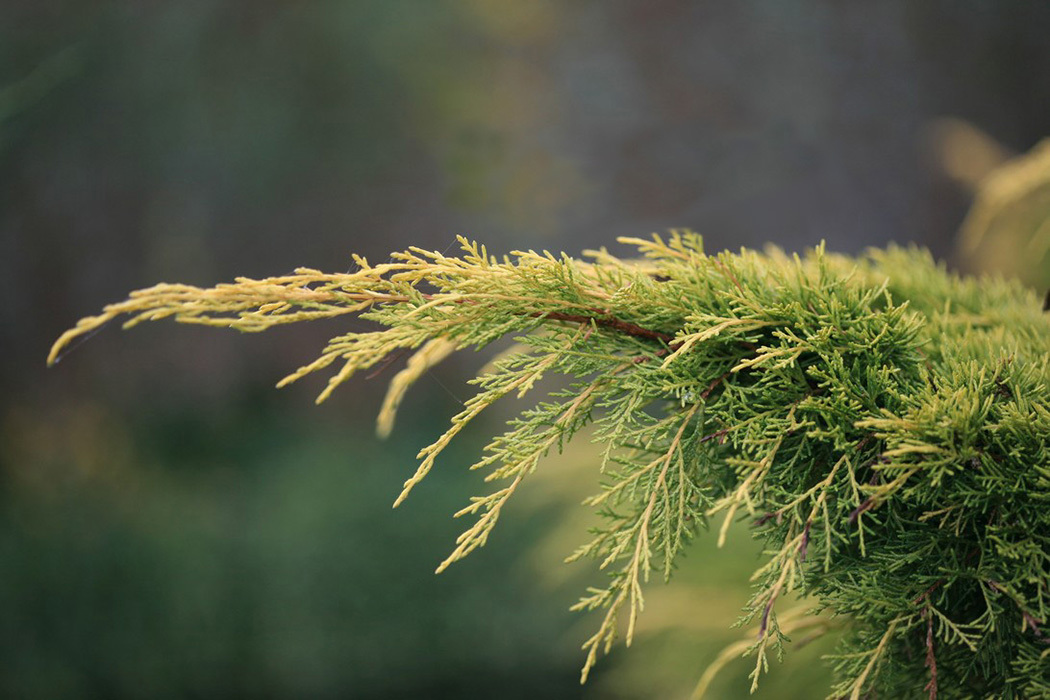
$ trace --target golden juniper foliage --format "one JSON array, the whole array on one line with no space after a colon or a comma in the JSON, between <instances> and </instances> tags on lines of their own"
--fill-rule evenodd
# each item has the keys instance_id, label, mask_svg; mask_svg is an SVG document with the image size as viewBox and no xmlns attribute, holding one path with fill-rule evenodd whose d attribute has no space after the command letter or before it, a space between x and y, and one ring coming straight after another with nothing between
<instances>
[{"instance_id":1,"label":"golden juniper foliage","mask_svg":"<svg viewBox=\"0 0 1050 700\"><path fill-rule=\"evenodd\" d=\"M506 503L542 459L591 422L601 451L599 493L588 500L607 523L572 558L595 557L609 585L590 590L575 608L604 611L597 631L587 642L583 677L622 630L629 644L643 603L643 586L654 572L668 578L689 539L715 517L723 540L730 522L746 517L769 548L744 619L758 621L757 637L724 653L697 689L700 694L716 669L747 648L755 657L754 681L791 632L827 630L830 616L842 626L840 652L831 658L837 677L833 697L1028 698L1050 696L1050 389L1050 323L1034 294L1015 283L951 276L922 251L892 248L855 259L814 250L802 259L774 251L706 256L698 235L676 232L667 240L622 239L646 256L642 263L591 251L589 262L528 251L498 260L465 239L461 258L412 249L379 266L357 257L357 272L335 275L302 268L293 275L200 288L161 283L82 321L56 341L51 360L73 339L125 314L129 324L164 318L255 332L286 323L358 313L386 328L332 338L321 357L282 380L280 386L333 364L338 367L318 401L354 374L405 348L419 351L395 380L379 423L385 433L410 382L455 349L484 346L511 333L520 343L474 381L479 390L444 434L424 450L397 503L427 474L444 448L476 416L503 396L533 392L544 375L565 376L563 384L520 414L473 465L499 486L456 514L476 516L438 571L484 544ZM811 609L777 614L778 603L789 593L806 596Z\"/></svg>"},{"instance_id":2,"label":"golden juniper foliage","mask_svg":"<svg viewBox=\"0 0 1050 700\"><path fill-rule=\"evenodd\" d=\"M1027 153L1009 160L990 172L978 183L973 204L960 230L960 255L971 267L1010 273L1032 282L1045 282L1048 275L1050 248L1050 139L1044 139Z\"/></svg>"}]
</instances>

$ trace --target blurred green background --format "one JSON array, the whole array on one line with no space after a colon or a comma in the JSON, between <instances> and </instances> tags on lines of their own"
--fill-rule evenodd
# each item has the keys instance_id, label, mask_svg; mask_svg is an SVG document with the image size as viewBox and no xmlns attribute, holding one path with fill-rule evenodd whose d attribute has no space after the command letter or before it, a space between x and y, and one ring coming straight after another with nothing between
<instances>
[{"instance_id":1,"label":"blurred green background","mask_svg":"<svg viewBox=\"0 0 1050 700\"><path fill-rule=\"evenodd\" d=\"M103 331L45 372L46 349L63 329L133 289L166 280L209 285L239 275L277 275L298 266L345 270L354 251L377 261L410 244L444 251L461 232L502 253L520 247L577 251L674 226L697 229L713 250L773 242L793 250L827 239L830 249L851 252L890 241L918 242L961 265L979 267L992 257L958 254L953 240L984 174L1050 133L1050 5L1020 0L868 3L656 0L348 0L344 2L7 0L0 7L0 604L0 696L43 698L675 697L687 692L708 662L741 632L731 630L758 553L741 527L723 552L702 536L671 587L655 583L637 644L602 661L586 688L577 684L581 644L598 621L566 611L594 575L589 564L562 565L588 522L575 502L596 485L586 444L554 459L504 518L491 545L437 578L432 573L461 527L449 517L481 484L462 470L502 416L470 430L403 508L389 509L419 450L439 433L471 389L463 383L486 358L464 355L433 371L409 396L392 441L376 441L372 422L388 375L354 381L320 408L312 404L322 378L278 392L271 386L351 321L281 329L260 337L170 325ZM824 695L816 643L774 668L758 697L806 698ZM1046 285L1050 265L980 234L1032 284ZM713 689L716 697L746 697L748 661L729 667Z\"/></svg>"}]
</instances>

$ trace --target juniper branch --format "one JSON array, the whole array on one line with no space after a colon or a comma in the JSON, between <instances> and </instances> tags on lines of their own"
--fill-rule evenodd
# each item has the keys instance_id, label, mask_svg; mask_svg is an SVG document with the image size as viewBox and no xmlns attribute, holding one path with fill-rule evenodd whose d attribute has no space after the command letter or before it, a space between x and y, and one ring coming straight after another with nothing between
<instances>
[{"instance_id":1,"label":"juniper branch","mask_svg":"<svg viewBox=\"0 0 1050 700\"><path fill-rule=\"evenodd\" d=\"M458 512L476 516L438 571L484 545L507 504L544 457L589 425L602 448L598 493L587 500L606 523L571 558L593 557L608 583L591 588L574 609L604 611L598 629L586 642L583 678L623 631L630 644L651 572L669 577L691 538L719 514L719 545L726 541L731 523L746 515L768 550L743 620L757 619L758 636L746 645L755 658L754 683L793 630L830 629L819 617L775 612L789 591L836 617L840 649L829 659L838 678L833 692L850 697L1049 697L1050 583L1050 323L1034 293L1006 280L963 278L950 274L922 251L893 248L850 259L817 249L801 257L778 252L705 255L699 236L674 231L668 239L621 239L641 252L644 261L619 259L604 249L589 253L589 261L528 251L499 259L464 239L459 257L412 248L375 267L356 257L357 270L342 275L301 268L291 275L200 288L167 284L141 290L63 334L52 349L50 363L74 340L121 316L127 325L162 319L256 331L287 323L354 315L377 323L383 330L346 333L330 340L319 357L281 380L279 386L335 366L319 402L357 373L414 350L406 368L394 377L377 426L388 433L398 406L413 382L452 352L512 336L518 343L472 382L479 388L444 434L418 454L420 463L394 504L400 504L471 421L503 397L547 391L490 443L475 467L502 484ZM543 378L562 378L552 390Z\"/></svg>"}]
</instances>

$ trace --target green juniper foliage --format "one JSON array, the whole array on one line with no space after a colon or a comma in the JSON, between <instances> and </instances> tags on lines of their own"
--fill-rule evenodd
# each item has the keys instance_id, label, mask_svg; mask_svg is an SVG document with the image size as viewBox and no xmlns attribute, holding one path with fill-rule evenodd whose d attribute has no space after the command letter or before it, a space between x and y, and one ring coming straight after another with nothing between
<instances>
[{"instance_id":1,"label":"green juniper foliage","mask_svg":"<svg viewBox=\"0 0 1050 700\"><path fill-rule=\"evenodd\" d=\"M1035 294L1012 282L953 277L922 251L892 248L852 259L816 249L802 258L777 252L705 255L695 234L674 233L666 240L623 239L638 248L645 260L620 260L604 250L589 253L589 261L528 251L498 260L465 239L461 258L413 248L378 266L356 257L357 271L333 275L303 268L288 276L223 284L210 289L164 284L135 293L61 336L51 354L52 362L70 341L118 316L131 315L126 325L163 318L257 332L278 324L357 313L385 328L333 337L320 358L281 381L282 385L334 364L338 368L319 400L351 376L406 348L418 352L394 381L380 420L383 433L411 381L455 349L480 348L510 333L519 342L474 381L478 390L442 437L419 453L421 463L396 501L400 503L467 423L503 396L534 392L541 377L560 374L566 381L515 418L472 468L485 470L494 487L456 514L473 518L439 571L485 544L504 507L541 460L587 426L600 449L599 492L588 500L606 523L571 558L593 558L608 575L606 587L589 590L574 608L598 611L598 629L586 643L583 676L621 633L630 644L646 583L654 574L668 579L690 539L710 522L724 541L729 523L746 518L768 547L745 618L758 628L748 641L728 650L711 671L746 649L754 656L754 681L793 631L840 629L832 697L1050 698L1050 322ZM805 597L806 609L780 610L788 594Z\"/></svg>"}]
</instances>

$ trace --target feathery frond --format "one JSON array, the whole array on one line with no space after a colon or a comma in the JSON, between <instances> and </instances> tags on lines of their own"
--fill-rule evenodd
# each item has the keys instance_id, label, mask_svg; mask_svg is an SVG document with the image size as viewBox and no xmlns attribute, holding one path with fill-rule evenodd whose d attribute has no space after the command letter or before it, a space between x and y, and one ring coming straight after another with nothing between
<instances>
[{"instance_id":1,"label":"feathery frond","mask_svg":"<svg viewBox=\"0 0 1050 700\"><path fill-rule=\"evenodd\" d=\"M474 517L438 571L485 545L506 504L545 457L592 423L599 490L588 502L606 522L571 558L595 558L609 583L589 590L574 609L604 611L597 632L586 641L583 678L622 633L630 645L652 572L669 578L690 539L717 517L721 545L732 522L747 517L768 547L744 621L757 621L757 635L744 646L734 645L701 680L700 694L716 669L747 648L755 656L754 682L795 630L829 630L829 614L842 622L834 694L846 697L1048 697L1050 688L1050 324L1034 294L1014 283L952 276L922 251L893 248L850 259L817 249L802 257L777 252L706 255L695 234L675 232L667 239L622 239L645 256L642 261L622 260L603 250L589 253L590 261L529 251L498 259L466 239L457 258L413 248L378 266L356 257L357 271L341 275L300 268L292 275L201 288L167 284L136 292L59 337L49 361L73 340L120 316L129 325L162 318L255 332L280 324L359 313L385 330L347 333L331 340L320 356L280 381L281 386L317 371L335 368L319 402L355 374L402 350L416 350L406 369L395 377L377 426L385 434L406 391L419 376L453 351L516 336L518 344L473 381L478 389L445 433L419 453L420 463L394 504L401 503L472 420L504 396L547 391L489 443L474 469L486 469L495 490L475 498L456 515ZM819 616L776 610L788 594L804 597ZM563 378L552 391L543 377Z\"/></svg>"}]
</instances>

